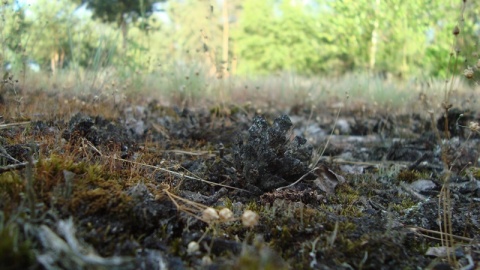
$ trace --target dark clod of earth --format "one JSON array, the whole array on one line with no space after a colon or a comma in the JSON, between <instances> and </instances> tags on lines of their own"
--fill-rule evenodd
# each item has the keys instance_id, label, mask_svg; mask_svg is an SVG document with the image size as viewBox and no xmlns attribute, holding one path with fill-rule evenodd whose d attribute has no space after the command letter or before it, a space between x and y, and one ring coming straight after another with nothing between
<instances>
[{"instance_id":1,"label":"dark clod of earth","mask_svg":"<svg viewBox=\"0 0 480 270\"><path fill-rule=\"evenodd\" d=\"M312 156L313 151L313 147L307 143L305 138L296 135L291 142L289 139L292 123L290 119L286 114L272 121L273 123L271 127L264 118L260 116L254 117L252 126L248 129L248 135L246 140L240 137L233 150L234 164L247 184L247 189L259 195L266 191L270 191L294 182L304 175L308 173L308 166Z\"/></svg>"},{"instance_id":2,"label":"dark clod of earth","mask_svg":"<svg viewBox=\"0 0 480 270\"><path fill-rule=\"evenodd\" d=\"M120 108L115 119L89 113L79 113L68 119L41 117L27 125L13 125L0 130L0 269L418 269L456 266L465 269L478 269L480 258L480 154L478 133L467 128L470 121L479 121L474 112L452 109L433 124L430 117L412 114L392 115L387 112L357 115L354 110L343 112L337 122L326 112L276 111L259 116L253 108L228 107L223 114L216 110L193 110L163 107L153 102L147 106L131 105ZM205 216L206 207L230 210L234 217L227 219ZM241 216L249 209L259 215L258 223L246 226ZM454 252L449 260L446 251L449 245ZM449 235L441 235L447 228Z\"/></svg>"}]
</instances>

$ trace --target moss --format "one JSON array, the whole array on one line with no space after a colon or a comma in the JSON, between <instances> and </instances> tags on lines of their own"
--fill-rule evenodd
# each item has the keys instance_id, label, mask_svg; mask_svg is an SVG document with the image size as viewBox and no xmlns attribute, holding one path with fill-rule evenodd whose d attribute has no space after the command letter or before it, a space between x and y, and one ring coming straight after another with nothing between
<instances>
[{"instance_id":1,"label":"moss","mask_svg":"<svg viewBox=\"0 0 480 270\"><path fill-rule=\"evenodd\" d=\"M240 112L241 110L242 112L242 108L236 105L232 105L230 109L231 116L232 115L234 115Z\"/></svg>"},{"instance_id":2,"label":"moss","mask_svg":"<svg viewBox=\"0 0 480 270\"><path fill-rule=\"evenodd\" d=\"M320 214L318 210L306 206L299 209L295 212L295 218L299 220L302 224L303 226L308 227L313 227L316 222L318 222L320 218Z\"/></svg>"},{"instance_id":3,"label":"moss","mask_svg":"<svg viewBox=\"0 0 480 270\"><path fill-rule=\"evenodd\" d=\"M88 166L86 163L82 162L78 163L74 163L72 158L68 158L57 155L52 155L47 159L42 159L37 163L36 167L36 171L34 185L35 190L40 199L41 200L47 203L49 203L53 195L54 188L58 188L59 186L64 187L65 183L64 171L69 171L75 174L83 174Z\"/></svg>"},{"instance_id":4,"label":"moss","mask_svg":"<svg viewBox=\"0 0 480 270\"><path fill-rule=\"evenodd\" d=\"M476 179L480 179L480 167L470 167L465 170L465 175L470 175L474 177Z\"/></svg>"},{"instance_id":5,"label":"moss","mask_svg":"<svg viewBox=\"0 0 480 270\"><path fill-rule=\"evenodd\" d=\"M406 183L411 183L421 178L421 174L418 171L414 170L404 170L399 172L396 178L399 181L408 182Z\"/></svg>"},{"instance_id":6,"label":"moss","mask_svg":"<svg viewBox=\"0 0 480 270\"><path fill-rule=\"evenodd\" d=\"M392 267L396 267L400 261L403 248L402 243L404 239L401 233L395 232L388 234L381 232L369 232L368 234L364 234L359 238L348 243L347 248L344 253L348 263L356 268L371 268L376 265L383 265ZM377 253L382 250L382 256L371 256Z\"/></svg>"},{"instance_id":7,"label":"moss","mask_svg":"<svg viewBox=\"0 0 480 270\"><path fill-rule=\"evenodd\" d=\"M123 192L124 186L116 179L105 179L105 176L87 173L83 179L76 184L73 191L73 197L70 203L70 207L72 211L77 211L80 209L84 210L86 214L95 214L93 213L103 214L107 213L116 215L117 217L124 216L129 214L131 198Z\"/></svg>"},{"instance_id":8,"label":"moss","mask_svg":"<svg viewBox=\"0 0 480 270\"><path fill-rule=\"evenodd\" d=\"M169 252L176 256L177 256L181 257L185 255L186 250L184 246L183 247L183 242L181 238L175 238L171 240L169 244Z\"/></svg>"},{"instance_id":9,"label":"moss","mask_svg":"<svg viewBox=\"0 0 480 270\"><path fill-rule=\"evenodd\" d=\"M250 210L255 212L260 213L264 210L263 209L262 205L259 204L253 201L252 201L248 203L247 203L245 207L245 210Z\"/></svg>"},{"instance_id":10,"label":"moss","mask_svg":"<svg viewBox=\"0 0 480 270\"><path fill-rule=\"evenodd\" d=\"M286 253L290 252L288 250L292 248L293 235L299 234L298 233L298 231L290 226L286 225L280 226L282 225L279 225L275 227L270 227L269 236L270 234L271 238L270 245L276 250L282 253ZM296 239L299 240L301 239Z\"/></svg>"},{"instance_id":11,"label":"moss","mask_svg":"<svg viewBox=\"0 0 480 270\"><path fill-rule=\"evenodd\" d=\"M360 194L358 189L355 189L351 186L347 184L337 185L336 191L334 196L332 196L330 204L339 204L341 205L339 209L330 209L332 210L336 210L337 213L343 216L350 217L360 217L364 214L360 211L362 210L357 205L360 199Z\"/></svg>"},{"instance_id":12,"label":"moss","mask_svg":"<svg viewBox=\"0 0 480 270\"><path fill-rule=\"evenodd\" d=\"M64 205L71 211L84 214L100 214L129 215L130 204L131 198L124 193L127 183L122 181L121 173L117 172L111 172L106 167L99 164L89 164L85 162L74 163L72 159L52 155L50 159L40 161L37 165L37 172L35 182L35 189L44 203L49 203L52 197L57 198L58 203ZM74 173L74 178L70 183L66 183L64 174L65 170Z\"/></svg>"},{"instance_id":13,"label":"moss","mask_svg":"<svg viewBox=\"0 0 480 270\"><path fill-rule=\"evenodd\" d=\"M25 187L24 182L20 176L17 172L7 172L0 174L0 208L4 211L8 213L17 206L20 201L21 197L21 193L23 192Z\"/></svg>"},{"instance_id":14,"label":"moss","mask_svg":"<svg viewBox=\"0 0 480 270\"><path fill-rule=\"evenodd\" d=\"M218 117L221 116L222 107L221 109L220 105L216 105L218 106L215 106L211 108L210 109L209 111L211 115Z\"/></svg>"},{"instance_id":15,"label":"moss","mask_svg":"<svg viewBox=\"0 0 480 270\"><path fill-rule=\"evenodd\" d=\"M414 206L418 204L409 197L404 197L401 201L400 203L391 205L391 210L396 211L394 212L405 213L403 212L407 209L409 209Z\"/></svg>"},{"instance_id":16,"label":"moss","mask_svg":"<svg viewBox=\"0 0 480 270\"><path fill-rule=\"evenodd\" d=\"M480 179L480 168L473 168L473 175L476 179Z\"/></svg>"},{"instance_id":17,"label":"moss","mask_svg":"<svg viewBox=\"0 0 480 270\"><path fill-rule=\"evenodd\" d=\"M30 241L21 240L18 228L16 224L12 224L0 230L0 269L29 269L33 265L34 261L34 254Z\"/></svg>"},{"instance_id":18,"label":"moss","mask_svg":"<svg viewBox=\"0 0 480 270\"><path fill-rule=\"evenodd\" d=\"M237 260L235 264L230 269L256 269L275 270L290 269L283 261L282 259L277 257L275 253L271 252L268 248L265 247L258 250L243 252Z\"/></svg>"}]
</instances>

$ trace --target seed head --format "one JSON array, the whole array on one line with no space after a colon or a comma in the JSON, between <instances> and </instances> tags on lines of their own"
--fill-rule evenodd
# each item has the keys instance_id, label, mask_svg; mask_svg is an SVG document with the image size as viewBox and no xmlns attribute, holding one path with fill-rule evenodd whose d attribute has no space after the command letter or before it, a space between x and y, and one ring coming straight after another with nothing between
<instances>
[{"instance_id":1,"label":"seed head","mask_svg":"<svg viewBox=\"0 0 480 270\"><path fill-rule=\"evenodd\" d=\"M474 121L470 122L469 123L468 128L473 132L479 132L480 130L480 124L477 122L472 122Z\"/></svg>"},{"instance_id":2,"label":"seed head","mask_svg":"<svg viewBox=\"0 0 480 270\"><path fill-rule=\"evenodd\" d=\"M463 75L468 79L472 79L474 76L474 70L470 67L468 67L468 68L464 70Z\"/></svg>"},{"instance_id":3,"label":"seed head","mask_svg":"<svg viewBox=\"0 0 480 270\"><path fill-rule=\"evenodd\" d=\"M460 32L460 28L457 26L455 26L452 32L453 34L453 35L457 36Z\"/></svg>"},{"instance_id":4,"label":"seed head","mask_svg":"<svg viewBox=\"0 0 480 270\"><path fill-rule=\"evenodd\" d=\"M196 253L199 249L199 244L195 241L191 241L188 245L187 249L187 253L191 255L192 254Z\"/></svg>"},{"instance_id":5,"label":"seed head","mask_svg":"<svg viewBox=\"0 0 480 270\"><path fill-rule=\"evenodd\" d=\"M252 227L257 225L259 220L259 215L256 213L250 210L247 210L243 213L242 218L242 224L246 227Z\"/></svg>"},{"instance_id":6,"label":"seed head","mask_svg":"<svg viewBox=\"0 0 480 270\"><path fill-rule=\"evenodd\" d=\"M206 255L203 257L202 258L202 264L203 266L207 266L212 264L212 258L211 260L210 256Z\"/></svg>"},{"instance_id":7,"label":"seed head","mask_svg":"<svg viewBox=\"0 0 480 270\"><path fill-rule=\"evenodd\" d=\"M230 209L226 208L224 208L219 211L219 216L221 221L229 221L233 219L233 213Z\"/></svg>"},{"instance_id":8,"label":"seed head","mask_svg":"<svg viewBox=\"0 0 480 270\"><path fill-rule=\"evenodd\" d=\"M209 207L202 211L202 217L204 221L209 223L210 222L218 220L219 218L218 211L213 208Z\"/></svg>"}]
</instances>

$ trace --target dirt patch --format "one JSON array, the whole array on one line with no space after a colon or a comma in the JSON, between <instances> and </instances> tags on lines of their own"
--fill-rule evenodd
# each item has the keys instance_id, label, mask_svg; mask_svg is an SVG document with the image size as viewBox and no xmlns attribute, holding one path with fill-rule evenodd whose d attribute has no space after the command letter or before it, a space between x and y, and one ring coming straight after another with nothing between
<instances>
[{"instance_id":1,"label":"dirt patch","mask_svg":"<svg viewBox=\"0 0 480 270\"><path fill-rule=\"evenodd\" d=\"M45 114L26 124L5 123L1 130L0 173L0 234L4 240L0 246L0 269L18 269L30 266L35 269L54 267L62 268L175 269L199 268L218 269L361 269L413 269L445 264L447 257L431 249L445 247L445 237L438 232L447 229L452 233L448 241L456 247L455 259L460 267L479 262L480 202L479 136L477 131L468 128L470 121L479 121L473 113L452 109L447 118L439 116L436 123L418 114L358 114L356 110L344 111L336 121L334 114L322 111L278 110L258 115L258 109L234 106L218 109L168 108L151 101L146 105L131 103L120 108L113 119L86 111L65 119L55 114ZM205 216L207 206L218 210L228 208L232 214L230 218ZM246 226L242 216L246 210L253 210L259 217L257 226ZM446 125L449 135L443 132Z\"/></svg>"}]
</instances>

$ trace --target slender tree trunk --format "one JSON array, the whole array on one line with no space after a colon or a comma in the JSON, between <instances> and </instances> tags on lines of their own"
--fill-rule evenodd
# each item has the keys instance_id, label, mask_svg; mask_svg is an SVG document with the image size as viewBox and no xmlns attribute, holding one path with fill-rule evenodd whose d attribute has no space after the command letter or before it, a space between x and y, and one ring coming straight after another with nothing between
<instances>
[{"instance_id":1,"label":"slender tree trunk","mask_svg":"<svg viewBox=\"0 0 480 270\"><path fill-rule=\"evenodd\" d=\"M56 74L56 70L55 59L56 57L54 52L51 57L50 62L52 73L54 75Z\"/></svg>"},{"instance_id":2,"label":"slender tree trunk","mask_svg":"<svg viewBox=\"0 0 480 270\"><path fill-rule=\"evenodd\" d=\"M378 42L379 36L378 38L379 32L378 34L379 28L379 22L380 8L381 0L375 0L374 13L374 18L371 42L369 61L369 70L372 71L374 70L376 63L376 54L378 50Z\"/></svg>"},{"instance_id":3,"label":"slender tree trunk","mask_svg":"<svg viewBox=\"0 0 480 270\"><path fill-rule=\"evenodd\" d=\"M54 49L52 52L51 57L51 66L52 72L55 76L59 63L60 55L58 50Z\"/></svg>"},{"instance_id":4,"label":"slender tree trunk","mask_svg":"<svg viewBox=\"0 0 480 270\"><path fill-rule=\"evenodd\" d=\"M223 22L223 30L222 61L222 75L224 78L229 76L228 66L229 50L229 23L228 8L228 4L227 0L223 0L223 16L222 14Z\"/></svg>"},{"instance_id":5,"label":"slender tree trunk","mask_svg":"<svg viewBox=\"0 0 480 270\"><path fill-rule=\"evenodd\" d=\"M120 26L122 34L122 48L125 53L127 49L128 31L128 27L127 23L124 18L122 14L121 16L122 16L120 20Z\"/></svg>"},{"instance_id":6,"label":"slender tree trunk","mask_svg":"<svg viewBox=\"0 0 480 270\"><path fill-rule=\"evenodd\" d=\"M58 66L63 69L65 56L65 52L63 48L61 48L60 51Z\"/></svg>"},{"instance_id":7,"label":"slender tree trunk","mask_svg":"<svg viewBox=\"0 0 480 270\"><path fill-rule=\"evenodd\" d=\"M408 73L408 69L409 69L407 56L406 43L403 47L402 54L402 63L400 71L401 72L398 74L396 74L400 77ZM404 31L408 31L408 21L405 16L403 19L403 27Z\"/></svg>"},{"instance_id":8,"label":"slender tree trunk","mask_svg":"<svg viewBox=\"0 0 480 270\"><path fill-rule=\"evenodd\" d=\"M50 61L52 72L55 75L58 69L64 68L63 67L65 55L65 50L64 52L63 48L58 48L60 49L53 50Z\"/></svg>"}]
</instances>

